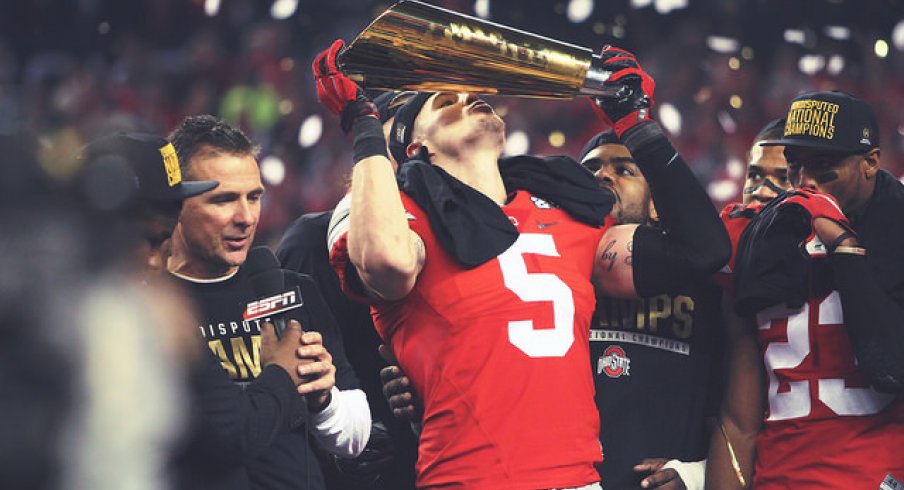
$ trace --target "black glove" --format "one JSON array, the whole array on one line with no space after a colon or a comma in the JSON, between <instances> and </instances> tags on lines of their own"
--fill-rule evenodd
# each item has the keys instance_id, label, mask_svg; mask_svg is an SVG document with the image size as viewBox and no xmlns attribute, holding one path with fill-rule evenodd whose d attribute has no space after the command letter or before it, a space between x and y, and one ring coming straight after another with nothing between
<instances>
[{"instance_id":1,"label":"black glove","mask_svg":"<svg viewBox=\"0 0 904 490\"><path fill-rule=\"evenodd\" d=\"M653 98L655 87L655 81L641 68L634 55L627 51L606 45L601 54L604 68L613 72L605 84L620 86L619 90L614 96L593 98L594 107L599 116L610 125L619 137L629 129L649 119L650 113L654 103Z\"/></svg>"},{"instance_id":2,"label":"black glove","mask_svg":"<svg viewBox=\"0 0 904 490\"><path fill-rule=\"evenodd\" d=\"M336 464L342 474L350 483L354 483L354 488L367 488L378 481L382 473L390 467L395 457L395 446L387 428L382 422L373 421L370 437L364 450L359 456L353 459L336 458Z\"/></svg>"}]
</instances>

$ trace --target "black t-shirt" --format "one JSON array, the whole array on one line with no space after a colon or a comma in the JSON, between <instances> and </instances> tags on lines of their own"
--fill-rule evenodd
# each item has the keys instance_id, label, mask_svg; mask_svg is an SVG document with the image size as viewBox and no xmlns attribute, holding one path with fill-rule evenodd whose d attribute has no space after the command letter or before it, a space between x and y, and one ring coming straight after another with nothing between
<instances>
[{"instance_id":1,"label":"black t-shirt","mask_svg":"<svg viewBox=\"0 0 904 490\"><path fill-rule=\"evenodd\" d=\"M236 274L225 280L213 282L197 282L177 279L191 294L199 311L198 331L204 338L216 365L236 384L245 388L244 393L228 395L209 370L201 377L208 382L206 390L220 389L222 397L208 391L204 411L223 420L224 427L238 427L238 432L222 440L233 442L230 446L206 447L212 453L205 459L239 461L245 471L230 467L218 484L209 488L248 488L243 482L250 482L250 488L271 489L326 489L318 458L312 448L316 444L305 428L306 411L300 395L295 394L291 383L286 384L289 375L275 366L262 370L260 355L260 325L265 321L245 321L242 317L248 303L258 299L244 270L240 268ZM303 307L286 312L287 317L298 320L305 331L319 331L336 367L336 386L341 389L358 388L358 382L345 356L344 349L335 321L311 278L294 272L284 271L286 290L298 286L303 302ZM288 403L280 404L275 410L260 410L259 399L254 396L262 390L287 397ZM236 413L244 414L245 419L237 420Z\"/></svg>"},{"instance_id":2,"label":"black t-shirt","mask_svg":"<svg viewBox=\"0 0 904 490\"><path fill-rule=\"evenodd\" d=\"M637 299L599 298L592 326L590 347L596 392L595 396L601 419L600 436L605 459L599 469L603 487L607 490L640 489L640 480L647 475L635 473L632 468L646 457L697 461L705 458L709 440L705 417L716 415L718 407L721 379L719 372L721 336L721 289L705 281L701 281L673 294L663 294Z\"/></svg>"},{"instance_id":3,"label":"black t-shirt","mask_svg":"<svg viewBox=\"0 0 904 490\"><path fill-rule=\"evenodd\" d=\"M859 243L867 249L867 261L880 287L900 306L904 307L904 232L904 185L883 168L876 175L876 188L868 203L858 215L850 217L852 225L857 233Z\"/></svg>"},{"instance_id":4,"label":"black t-shirt","mask_svg":"<svg viewBox=\"0 0 904 490\"><path fill-rule=\"evenodd\" d=\"M379 481L372 488L390 490L414 489L414 467L417 455L416 441L409 427L394 418L383 395L379 371L387 365L379 355L377 348L382 342L374 326L369 306L352 301L341 291L339 279L329 263L327 244L327 232L332 211L303 215L288 227L277 249L276 254L284 268L310 275L318 286L337 321L344 340L347 356L367 397L374 421L382 422L388 429L395 455L391 467L383 472ZM340 475L333 475L329 479L332 489L357 490Z\"/></svg>"}]
</instances>

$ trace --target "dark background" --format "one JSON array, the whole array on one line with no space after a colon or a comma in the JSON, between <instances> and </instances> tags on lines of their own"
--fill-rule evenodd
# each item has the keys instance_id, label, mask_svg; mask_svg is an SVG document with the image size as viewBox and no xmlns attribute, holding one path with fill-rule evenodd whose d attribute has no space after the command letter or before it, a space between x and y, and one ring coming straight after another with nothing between
<instances>
[{"instance_id":1,"label":"dark background","mask_svg":"<svg viewBox=\"0 0 904 490\"><path fill-rule=\"evenodd\" d=\"M221 0L215 13L206 13L210 0L0 0L0 133L28 131L39 136L42 165L62 178L69 173L68 159L86 140L116 129L137 129L167 133L188 114L214 113L242 126L263 150L268 187L260 231L264 240L277 239L286 224L301 213L330 208L341 195L351 162L349 140L339 131L337 122L318 105L309 68L312 57L338 37L350 40L390 3L361 0L299 0L290 17L274 20L271 0ZM871 102L880 119L883 165L898 176L904 174L904 5L898 0L687 0L687 6L665 13L663 0L596 0L590 18L576 23L568 19L570 0L541 1L491 0L433 0L429 2L474 16L476 5L488 10L492 21L597 50L606 43L632 50L657 82L655 117L668 124L674 142L709 190L717 206L738 196L747 148L758 129L769 120L783 115L791 98L805 90L843 89ZM541 154L576 154L591 135L603 128L585 100L561 101L493 97L491 101L506 118L510 142L531 144L512 149ZM299 127L311 115L322 115L322 135L309 147L299 145ZM718 53L706 42L711 35L737 40L737 49ZM828 35L827 26L847 27L849 38L840 40ZM802 43L786 42L785 29L802 31ZM889 53L882 59L874 52L877 39L886 41ZM801 56L814 56L815 70L802 71ZM680 127L669 114L680 114Z\"/></svg>"}]
</instances>

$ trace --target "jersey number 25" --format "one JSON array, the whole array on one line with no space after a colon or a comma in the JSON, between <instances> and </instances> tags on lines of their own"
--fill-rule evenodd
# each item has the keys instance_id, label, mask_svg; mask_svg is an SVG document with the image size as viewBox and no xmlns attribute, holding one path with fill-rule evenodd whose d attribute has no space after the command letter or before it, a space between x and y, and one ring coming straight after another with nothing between
<instances>
[{"instance_id":1,"label":"jersey number 25","mask_svg":"<svg viewBox=\"0 0 904 490\"><path fill-rule=\"evenodd\" d=\"M757 317L760 330L775 328L776 320L787 319L787 342L770 342L763 353L768 379L769 422L807 417L811 414L811 383L816 383L817 398L838 416L861 416L875 414L891 402L893 395L882 394L869 387L848 387L844 378L831 378L807 379L787 382L788 390L779 392L780 384L775 370L793 371L801 365L812 350L810 338L819 338L818 332L810 333L810 328L818 329L830 325L843 324L840 298L836 290L819 303L814 317L818 320L811 326L809 304L805 304L801 309L793 310L781 305L764 310ZM843 362L856 363L853 357Z\"/></svg>"}]
</instances>

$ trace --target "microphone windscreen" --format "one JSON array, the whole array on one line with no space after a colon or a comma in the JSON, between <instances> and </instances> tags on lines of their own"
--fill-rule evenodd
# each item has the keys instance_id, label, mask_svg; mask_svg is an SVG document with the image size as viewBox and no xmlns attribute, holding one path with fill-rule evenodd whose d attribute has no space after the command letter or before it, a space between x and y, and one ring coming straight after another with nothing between
<instances>
[{"instance_id":1,"label":"microphone windscreen","mask_svg":"<svg viewBox=\"0 0 904 490\"><path fill-rule=\"evenodd\" d=\"M285 287L283 274L280 267L278 260L269 248L265 246L251 248L243 265L248 275L256 296L261 297L265 297L281 293Z\"/></svg>"}]
</instances>

